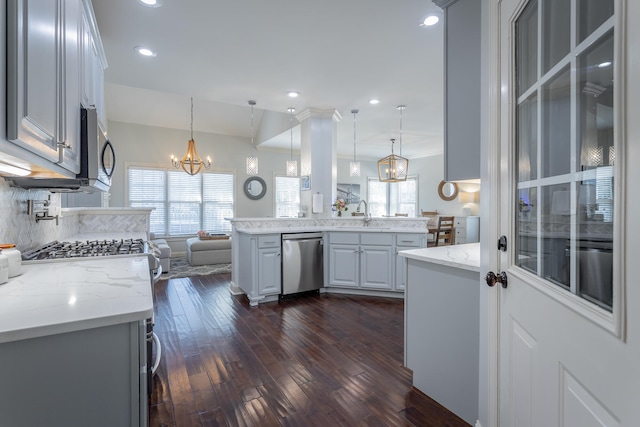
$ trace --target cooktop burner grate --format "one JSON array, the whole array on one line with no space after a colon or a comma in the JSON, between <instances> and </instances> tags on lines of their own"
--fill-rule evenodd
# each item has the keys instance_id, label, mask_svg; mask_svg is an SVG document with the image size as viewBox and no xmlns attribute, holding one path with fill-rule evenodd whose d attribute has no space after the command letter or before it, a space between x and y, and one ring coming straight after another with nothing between
<instances>
[{"instance_id":1,"label":"cooktop burner grate","mask_svg":"<svg viewBox=\"0 0 640 427\"><path fill-rule=\"evenodd\" d=\"M66 258L105 256L137 254L145 253L145 241L141 239L116 239L108 240L93 240L69 242L63 242L53 241L33 250L22 253L22 259L26 261L33 260L40 260Z\"/></svg>"}]
</instances>

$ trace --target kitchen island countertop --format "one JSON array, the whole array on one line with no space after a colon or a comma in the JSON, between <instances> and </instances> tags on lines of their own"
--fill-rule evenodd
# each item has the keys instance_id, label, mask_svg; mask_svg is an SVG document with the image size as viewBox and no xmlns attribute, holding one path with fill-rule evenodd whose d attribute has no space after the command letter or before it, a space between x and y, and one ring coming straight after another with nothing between
<instances>
[{"instance_id":1,"label":"kitchen island countertop","mask_svg":"<svg viewBox=\"0 0 640 427\"><path fill-rule=\"evenodd\" d=\"M480 243L465 244L436 247L400 251L398 255L411 259L449 266L479 272L480 270Z\"/></svg>"},{"instance_id":2,"label":"kitchen island countertop","mask_svg":"<svg viewBox=\"0 0 640 427\"><path fill-rule=\"evenodd\" d=\"M424 228L419 229L417 228L390 227L370 227L362 226L358 227L340 226L318 226L316 227L294 227L280 228L276 227L272 228L250 228L238 229L237 232L242 233L255 235L264 234L281 234L292 233L315 232L347 232L370 233L420 233L425 234L429 231Z\"/></svg>"},{"instance_id":3,"label":"kitchen island countertop","mask_svg":"<svg viewBox=\"0 0 640 427\"><path fill-rule=\"evenodd\" d=\"M152 317L153 311L152 289L150 283L148 258L145 254L140 256L104 258L83 258L76 261L46 261L24 264L20 275L9 279L7 283L0 285L0 343L32 338L141 320Z\"/></svg>"}]
</instances>

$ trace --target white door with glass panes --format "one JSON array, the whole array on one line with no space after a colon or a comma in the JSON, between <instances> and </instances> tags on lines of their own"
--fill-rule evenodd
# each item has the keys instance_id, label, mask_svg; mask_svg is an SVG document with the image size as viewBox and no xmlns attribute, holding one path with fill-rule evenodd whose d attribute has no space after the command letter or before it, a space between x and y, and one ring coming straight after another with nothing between
<instances>
[{"instance_id":1,"label":"white door with glass panes","mask_svg":"<svg viewBox=\"0 0 640 427\"><path fill-rule=\"evenodd\" d=\"M501 207L493 212L499 232L507 238L507 250L500 255L498 269L507 275L508 283L497 283L499 328L497 416L500 427L598 426L640 426L640 321L637 316L640 303L639 280L624 273L639 269L628 264L637 263L637 234L632 236L624 229L638 229L631 208L637 195L638 172L632 171L631 155L638 143L639 108L638 30L632 29L640 24L640 6L636 0L505 0L492 4L492 15L499 24L499 55L493 82L500 92L499 139L493 148L500 158L498 171Z\"/></svg>"}]
</instances>

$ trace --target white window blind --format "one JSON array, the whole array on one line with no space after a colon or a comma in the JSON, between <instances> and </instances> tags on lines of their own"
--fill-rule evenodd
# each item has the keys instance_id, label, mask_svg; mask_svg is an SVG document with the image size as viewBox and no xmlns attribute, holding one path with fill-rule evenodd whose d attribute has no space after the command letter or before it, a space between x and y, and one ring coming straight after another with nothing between
<instances>
[{"instance_id":1,"label":"white window blind","mask_svg":"<svg viewBox=\"0 0 640 427\"><path fill-rule=\"evenodd\" d=\"M201 229L202 174L192 176L180 171L168 171L168 235L174 235L195 234Z\"/></svg>"},{"instance_id":2,"label":"white window blind","mask_svg":"<svg viewBox=\"0 0 640 427\"><path fill-rule=\"evenodd\" d=\"M145 207L156 208L151 212L150 221L150 231L157 234L164 234L166 221L166 175L165 170L129 168L128 171L129 206L134 207Z\"/></svg>"},{"instance_id":3,"label":"white window blind","mask_svg":"<svg viewBox=\"0 0 640 427\"><path fill-rule=\"evenodd\" d=\"M234 206L233 193L234 178L232 173L214 173L206 172L193 176L180 171L157 168L130 166L128 170L129 206L136 207L152 207L156 209L151 212L150 231L158 235L185 235L194 234L201 230L217 233L231 231L231 223L223 219L233 217Z\"/></svg>"},{"instance_id":4,"label":"white window blind","mask_svg":"<svg viewBox=\"0 0 640 427\"><path fill-rule=\"evenodd\" d=\"M388 215L388 188L387 183L378 181L378 178L370 178L368 180L368 192L367 199L369 202L369 211L373 217L380 217Z\"/></svg>"},{"instance_id":5,"label":"white window blind","mask_svg":"<svg viewBox=\"0 0 640 427\"><path fill-rule=\"evenodd\" d=\"M367 198L372 216L376 217L389 216L393 216L397 213L406 213L410 217L416 217L418 202L418 195L417 176L408 176L406 181L392 183L380 182L377 177L368 177L368 190Z\"/></svg>"},{"instance_id":6,"label":"white window blind","mask_svg":"<svg viewBox=\"0 0 640 427\"><path fill-rule=\"evenodd\" d=\"M233 175L229 174L215 174L207 173L203 175L203 229L209 231L218 233L225 232L231 232L231 223L223 219L233 217Z\"/></svg>"},{"instance_id":7,"label":"white window blind","mask_svg":"<svg viewBox=\"0 0 640 427\"><path fill-rule=\"evenodd\" d=\"M275 217L297 217L298 213L300 210L300 178L296 177L276 176L275 181Z\"/></svg>"}]
</instances>

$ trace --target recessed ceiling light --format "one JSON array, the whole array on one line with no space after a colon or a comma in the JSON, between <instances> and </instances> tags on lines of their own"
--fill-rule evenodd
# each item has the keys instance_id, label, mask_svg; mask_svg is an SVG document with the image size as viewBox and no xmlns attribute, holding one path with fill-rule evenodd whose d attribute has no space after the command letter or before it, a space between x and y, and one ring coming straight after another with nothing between
<instances>
[{"instance_id":1,"label":"recessed ceiling light","mask_svg":"<svg viewBox=\"0 0 640 427\"><path fill-rule=\"evenodd\" d=\"M295 91L289 91L288 90L287 95L292 98L297 98L300 94L299 92Z\"/></svg>"},{"instance_id":2,"label":"recessed ceiling light","mask_svg":"<svg viewBox=\"0 0 640 427\"><path fill-rule=\"evenodd\" d=\"M375 105L379 103L379 100L377 99L372 99L368 102L372 105Z\"/></svg>"},{"instance_id":3,"label":"recessed ceiling light","mask_svg":"<svg viewBox=\"0 0 640 427\"><path fill-rule=\"evenodd\" d=\"M599 69L600 68L604 68L612 65L612 63L613 62L608 61L598 64Z\"/></svg>"},{"instance_id":4,"label":"recessed ceiling light","mask_svg":"<svg viewBox=\"0 0 640 427\"><path fill-rule=\"evenodd\" d=\"M157 56L157 53L147 48L141 46L137 46L133 49L141 55L149 57L153 57Z\"/></svg>"},{"instance_id":5,"label":"recessed ceiling light","mask_svg":"<svg viewBox=\"0 0 640 427\"><path fill-rule=\"evenodd\" d=\"M138 1L146 6L153 7L160 7L161 5L161 1L159 0L140 0Z\"/></svg>"},{"instance_id":6,"label":"recessed ceiling light","mask_svg":"<svg viewBox=\"0 0 640 427\"><path fill-rule=\"evenodd\" d=\"M426 15L420 20L419 25L422 27L430 27L436 25L440 20L440 16L439 14L434 12L435 13L430 13Z\"/></svg>"}]
</instances>

